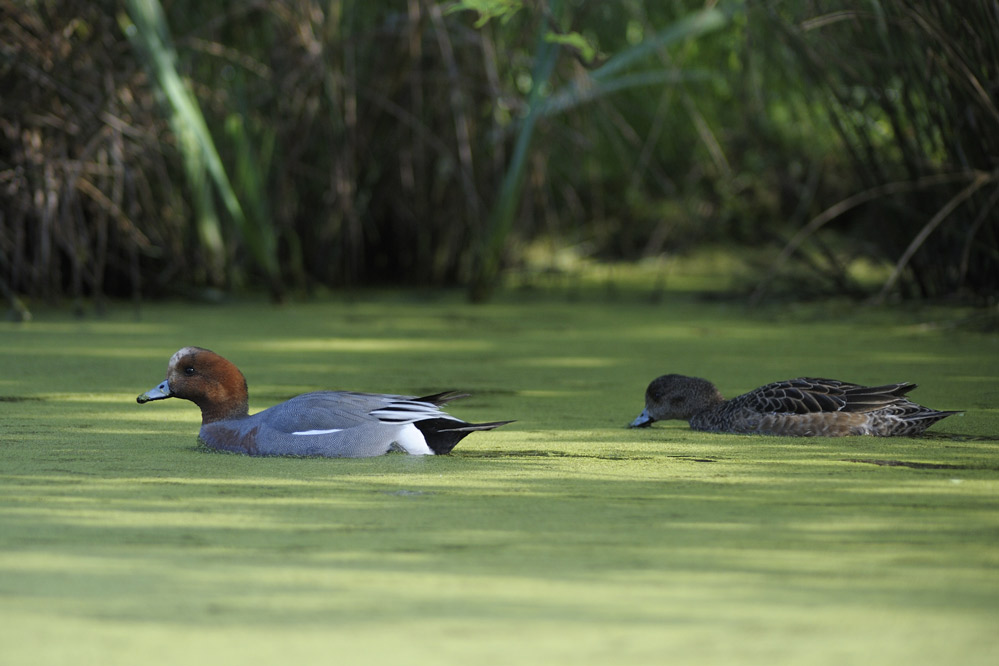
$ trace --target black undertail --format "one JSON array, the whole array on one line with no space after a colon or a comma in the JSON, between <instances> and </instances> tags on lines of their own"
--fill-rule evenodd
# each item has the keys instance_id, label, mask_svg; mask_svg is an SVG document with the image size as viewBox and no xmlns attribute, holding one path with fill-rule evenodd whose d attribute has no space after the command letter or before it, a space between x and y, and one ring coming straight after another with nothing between
<instances>
[{"instance_id":1,"label":"black undertail","mask_svg":"<svg viewBox=\"0 0 999 666\"><path fill-rule=\"evenodd\" d=\"M438 455L449 454L459 441L472 432L492 429L514 422L512 421L503 421L474 424L446 418L433 418L416 421L413 423L422 433L429 447Z\"/></svg>"}]
</instances>

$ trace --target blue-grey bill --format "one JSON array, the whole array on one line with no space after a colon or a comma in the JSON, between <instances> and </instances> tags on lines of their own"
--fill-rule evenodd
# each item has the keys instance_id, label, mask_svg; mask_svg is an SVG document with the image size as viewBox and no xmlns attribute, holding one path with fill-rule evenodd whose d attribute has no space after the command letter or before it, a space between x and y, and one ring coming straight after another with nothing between
<instances>
[{"instance_id":1,"label":"blue-grey bill","mask_svg":"<svg viewBox=\"0 0 999 666\"><path fill-rule=\"evenodd\" d=\"M647 408L628 426L634 428L643 427L647 427L653 423L654 419L649 416Z\"/></svg>"},{"instance_id":2,"label":"blue-grey bill","mask_svg":"<svg viewBox=\"0 0 999 666\"><path fill-rule=\"evenodd\" d=\"M167 381L165 379L162 383L137 397L137 402L141 404L147 402L171 397L170 389Z\"/></svg>"}]
</instances>

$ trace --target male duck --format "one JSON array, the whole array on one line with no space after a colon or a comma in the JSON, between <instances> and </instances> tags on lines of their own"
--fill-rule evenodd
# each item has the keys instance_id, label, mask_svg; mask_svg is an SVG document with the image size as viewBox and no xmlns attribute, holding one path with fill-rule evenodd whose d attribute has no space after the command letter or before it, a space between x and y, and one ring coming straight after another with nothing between
<instances>
[{"instance_id":1,"label":"male duck","mask_svg":"<svg viewBox=\"0 0 999 666\"><path fill-rule=\"evenodd\" d=\"M211 350L186 346L175 353L168 364L166 379L156 387L137 397L138 404L173 397L190 400L201 408L203 421L198 438L212 448L252 455L277 455L343 457L373 457L396 449L418 455L447 454L464 437L474 431L492 429L512 421L473 424L462 421L442 411L439 406L466 395L447 392L422 397L327 391L306 393L253 415L249 415L247 382L235 365Z\"/></svg>"},{"instance_id":2,"label":"male duck","mask_svg":"<svg viewBox=\"0 0 999 666\"><path fill-rule=\"evenodd\" d=\"M900 383L874 387L867 387L830 379L800 378L772 383L726 401L712 383L699 378L670 374L654 379L647 388L645 408L629 427L645 427L658 420L677 419L688 420L691 428L702 431L787 436L847 436L851 435L904 436L918 435L936 422L957 412L932 410L909 400L903 395L917 386L911 383Z\"/></svg>"}]
</instances>

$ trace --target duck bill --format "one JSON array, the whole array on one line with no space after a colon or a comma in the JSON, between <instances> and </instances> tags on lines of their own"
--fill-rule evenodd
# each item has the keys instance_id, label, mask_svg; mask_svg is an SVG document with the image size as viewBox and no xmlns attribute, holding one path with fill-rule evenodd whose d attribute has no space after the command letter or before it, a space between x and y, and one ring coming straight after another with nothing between
<instances>
[{"instance_id":1,"label":"duck bill","mask_svg":"<svg viewBox=\"0 0 999 666\"><path fill-rule=\"evenodd\" d=\"M646 408L628 427L633 428L648 427L656 420L650 416Z\"/></svg>"},{"instance_id":2,"label":"duck bill","mask_svg":"<svg viewBox=\"0 0 999 666\"><path fill-rule=\"evenodd\" d=\"M138 396L136 400L140 404L156 400L164 399L172 397L171 391L167 381L165 380L161 384Z\"/></svg>"}]
</instances>

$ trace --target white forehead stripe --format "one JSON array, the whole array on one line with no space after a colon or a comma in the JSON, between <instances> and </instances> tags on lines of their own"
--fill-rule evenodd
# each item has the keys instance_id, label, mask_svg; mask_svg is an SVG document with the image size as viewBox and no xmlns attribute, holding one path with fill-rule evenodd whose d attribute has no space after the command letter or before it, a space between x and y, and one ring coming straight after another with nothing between
<instances>
[{"instance_id":1,"label":"white forehead stripe","mask_svg":"<svg viewBox=\"0 0 999 666\"><path fill-rule=\"evenodd\" d=\"M337 433L342 431L342 429L329 429L327 430L316 430L298 431L290 433L293 435L305 436L316 435L332 434Z\"/></svg>"},{"instance_id":2,"label":"white forehead stripe","mask_svg":"<svg viewBox=\"0 0 999 666\"><path fill-rule=\"evenodd\" d=\"M169 363L172 367L181 357L195 352L197 348L191 346L187 346L177 351L171 358Z\"/></svg>"}]
</instances>

